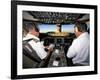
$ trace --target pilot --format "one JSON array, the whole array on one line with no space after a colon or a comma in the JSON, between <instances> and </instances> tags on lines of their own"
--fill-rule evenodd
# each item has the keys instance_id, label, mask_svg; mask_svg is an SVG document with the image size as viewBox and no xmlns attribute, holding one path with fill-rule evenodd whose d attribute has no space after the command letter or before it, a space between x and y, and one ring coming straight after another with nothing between
<instances>
[{"instance_id":1,"label":"pilot","mask_svg":"<svg viewBox=\"0 0 100 80\"><path fill-rule=\"evenodd\" d=\"M36 52L38 56L39 56L41 60L45 59L51 52L53 49L53 47L48 48L48 51L45 51L45 47L44 47L42 42L41 44L39 37L38 39L39 35L39 29L35 23L27 23L26 26L26 30L28 31L27 35L23 38L23 41L25 41L29 40L29 42L28 42L31 46Z\"/></svg>"},{"instance_id":2,"label":"pilot","mask_svg":"<svg viewBox=\"0 0 100 80\"><path fill-rule=\"evenodd\" d=\"M88 29L86 24L84 23L76 23L74 27L74 31L77 38L74 40L73 40L72 44L69 48L67 53L67 57L70 58L72 58L73 65L76 66L83 66L81 65L85 66L88 66L89 64L89 58L90 46L89 42L90 44L89 35L87 31L87 29Z\"/></svg>"}]
</instances>

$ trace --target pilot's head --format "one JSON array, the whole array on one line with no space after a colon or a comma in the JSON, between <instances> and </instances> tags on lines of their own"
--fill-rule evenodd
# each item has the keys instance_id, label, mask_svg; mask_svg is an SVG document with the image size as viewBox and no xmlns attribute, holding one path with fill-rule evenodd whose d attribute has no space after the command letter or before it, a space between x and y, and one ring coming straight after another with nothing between
<instances>
[{"instance_id":1,"label":"pilot's head","mask_svg":"<svg viewBox=\"0 0 100 80\"><path fill-rule=\"evenodd\" d=\"M36 24L37 23L26 23L26 28L29 34L31 34L37 37L39 37L39 29Z\"/></svg>"},{"instance_id":2,"label":"pilot's head","mask_svg":"<svg viewBox=\"0 0 100 80\"><path fill-rule=\"evenodd\" d=\"M76 23L74 27L74 30L76 37L80 36L81 34L88 31L87 29L88 29L86 24L84 23Z\"/></svg>"}]
</instances>

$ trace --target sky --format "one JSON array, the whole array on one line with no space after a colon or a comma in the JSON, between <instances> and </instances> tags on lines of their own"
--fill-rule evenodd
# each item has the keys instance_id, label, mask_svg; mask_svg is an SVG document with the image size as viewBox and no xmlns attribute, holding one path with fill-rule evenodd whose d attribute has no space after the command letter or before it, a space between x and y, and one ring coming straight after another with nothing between
<instances>
[{"instance_id":1,"label":"sky","mask_svg":"<svg viewBox=\"0 0 100 80\"><path fill-rule=\"evenodd\" d=\"M38 25L38 26L40 30L40 32L44 32L43 33L47 32L51 32L51 31L55 32L56 28L56 25L50 24L52 25L45 24L42 24Z\"/></svg>"},{"instance_id":2,"label":"sky","mask_svg":"<svg viewBox=\"0 0 100 80\"><path fill-rule=\"evenodd\" d=\"M41 34L42 33L51 32L55 32L56 30L56 25L54 24L39 24L38 26L40 29ZM72 24L68 24L66 25L62 25L62 30L61 28L62 32L69 32L73 33L74 31L74 25Z\"/></svg>"},{"instance_id":3,"label":"sky","mask_svg":"<svg viewBox=\"0 0 100 80\"><path fill-rule=\"evenodd\" d=\"M74 24L69 24L65 25L62 25L62 32L67 32L74 33Z\"/></svg>"}]
</instances>

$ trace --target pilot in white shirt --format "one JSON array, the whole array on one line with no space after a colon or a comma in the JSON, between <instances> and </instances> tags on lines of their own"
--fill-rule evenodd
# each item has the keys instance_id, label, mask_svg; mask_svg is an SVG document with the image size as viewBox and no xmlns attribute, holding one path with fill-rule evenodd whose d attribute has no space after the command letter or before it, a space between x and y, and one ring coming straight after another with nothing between
<instances>
[{"instance_id":1,"label":"pilot in white shirt","mask_svg":"<svg viewBox=\"0 0 100 80\"><path fill-rule=\"evenodd\" d=\"M38 39L39 34L39 30L36 26L35 24L29 23L31 24L26 24L26 28L28 32L28 34L23 38L23 42L25 40L33 39L28 42L31 46L36 52L37 54L40 58L41 59L45 59L46 58L48 54L45 50L44 48L45 48L43 45L43 43L41 43L39 37Z\"/></svg>"},{"instance_id":2,"label":"pilot in white shirt","mask_svg":"<svg viewBox=\"0 0 100 80\"><path fill-rule=\"evenodd\" d=\"M73 64L78 65L85 65L83 66L88 65L89 65L89 59L90 45L89 35L87 31L87 25L84 23L77 23L74 28L74 31L77 38L74 40L73 41L72 45L70 46L68 50L67 55L68 58L72 58Z\"/></svg>"}]
</instances>

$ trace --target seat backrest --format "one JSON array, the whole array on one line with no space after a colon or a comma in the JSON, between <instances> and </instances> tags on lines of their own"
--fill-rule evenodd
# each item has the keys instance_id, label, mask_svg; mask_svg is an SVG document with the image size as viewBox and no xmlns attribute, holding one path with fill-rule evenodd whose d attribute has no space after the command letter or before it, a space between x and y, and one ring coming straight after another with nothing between
<instances>
[{"instance_id":1,"label":"seat backrest","mask_svg":"<svg viewBox=\"0 0 100 80\"><path fill-rule=\"evenodd\" d=\"M40 61L41 63L41 60L39 56L38 56L36 52L31 46L28 42L24 43L23 44L23 54L27 56L31 59L39 63Z\"/></svg>"},{"instance_id":2,"label":"seat backrest","mask_svg":"<svg viewBox=\"0 0 100 80\"><path fill-rule=\"evenodd\" d=\"M36 68L38 67L39 63L36 62L31 59L27 56L23 54L23 69Z\"/></svg>"},{"instance_id":3,"label":"seat backrest","mask_svg":"<svg viewBox=\"0 0 100 80\"><path fill-rule=\"evenodd\" d=\"M26 64L29 65L29 64L26 63L32 62L33 61L33 64L34 62L40 64L42 60L40 59L40 57L37 55L36 51L31 47L31 45L28 43L28 41L23 41L23 58L26 58L27 60L24 59L23 60L25 60L25 61L23 61L24 64L23 65L26 65ZM37 65L37 64L34 64L34 65ZM25 64L24 62L26 62ZM27 61L27 60L29 60ZM30 61L28 62L28 61ZM27 58L26 58L27 57ZM31 64L31 63L30 64Z\"/></svg>"}]
</instances>

